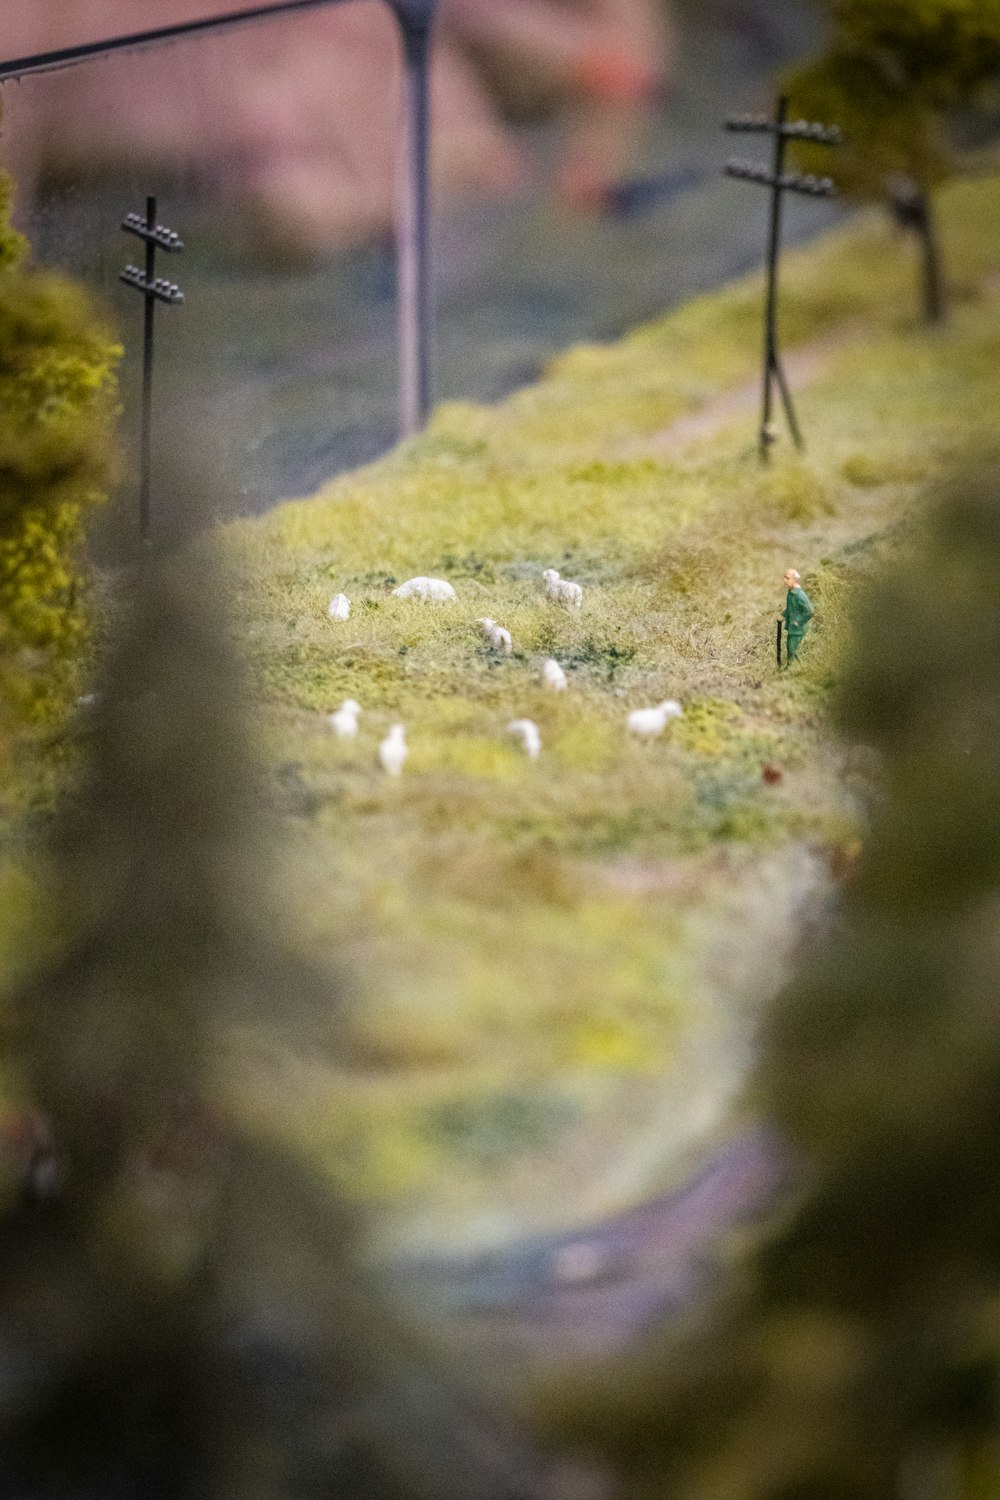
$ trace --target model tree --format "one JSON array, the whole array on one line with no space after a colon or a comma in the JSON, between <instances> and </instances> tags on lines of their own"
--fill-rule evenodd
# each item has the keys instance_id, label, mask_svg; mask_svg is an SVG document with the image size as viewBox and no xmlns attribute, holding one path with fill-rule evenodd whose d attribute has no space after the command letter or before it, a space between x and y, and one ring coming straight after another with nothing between
<instances>
[{"instance_id":1,"label":"model tree","mask_svg":"<svg viewBox=\"0 0 1000 1500\"><path fill-rule=\"evenodd\" d=\"M105 496L116 466L112 429L117 405L114 372L120 352L82 289L57 276L29 267L27 243L10 225L11 183L0 173L0 708L38 716L50 712L64 699L72 681L72 665L84 632L82 534L87 513Z\"/></svg>"},{"instance_id":2,"label":"model tree","mask_svg":"<svg viewBox=\"0 0 1000 1500\"><path fill-rule=\"evenodd\" d=\"M112 617L104 625L101 675L72 791L61 799L49 832L49 923L59 942L39 941L37 969L2 1000L7 1050L39 1115L39 1139L53 1159L30 1162L23 1198L0 1207L4 1274L0 1282L0 1319L11 1373L0 1407L0 1495L65 1500L197 1496L225 1500L534 1500L532 1459L478 1405L465 1380L414 1332L389 1293L355 1255L354 1217L305 1154L289 1148L237 1101L252 1097L245 1047L337 1047L338 980L287 942L271 879L276 853L265 781L254 757L246 710L251 692L233 645L225 582L204 541L183 542L220 487L184 467L163 476L171 502L154 551L118 579Z\"/></svg>"},{"instance_id":3,"label":"model tree","mask_svg":"<svg viewBox=\"0 0 1000 1500\"><path fill-rule=\"evenodd\" d=\"M828 52L797 71L787 83L794 111L840 123L847 141L838 158L836 178L843 192L854 200L887 202L900 225L917 236L922 252L924 314L930 323L945 316L945 299L939 246L932 205L932 190L957 168L947 126L950 113L974 100L977 90L1000 71L1000 0L827 0L834 28ZM808 171L820 167L814 147L795 148Z\"/></svg>"}]
</instances>

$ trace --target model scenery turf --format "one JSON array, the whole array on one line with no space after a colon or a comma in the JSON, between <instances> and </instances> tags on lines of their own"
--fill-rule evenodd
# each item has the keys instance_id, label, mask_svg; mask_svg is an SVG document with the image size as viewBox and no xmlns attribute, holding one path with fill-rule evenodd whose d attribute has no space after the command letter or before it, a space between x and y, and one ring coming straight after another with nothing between
<instances>
[{"instance_id":1,"label":"model scenery turf","mask_svg":"<svg viewBox=\"0 0 1000 1500\"><path fill-rule=\"evenodd\" d=\"M787 348L812 351L815 375L797 394L814 440L805 459L781 449L769 475L752 460L761 281L758 276L692 303L616 345L570 350L539 385L492 409L456 403L440 408L426 436L379 464L228 533L273 762L296 768L289 809L295 871L310 940L355 975L354 1037L364 1065L347 1079L288 1059L297 1105L272 1117L365 1195L420 1212L435 1235L504 1208L549 1220L618 1203L644 1155L652 1165L678 1160L730 1098L756 1000L780 979L780 952L794 940L800 900L857 837L854 770L825 730L824 705L837 677L852 586L885 549L902 544L923 483L990 417L1000 314L992 255L1000 204L995 182L953 187L942 200L959 308L945 338L915 327L907 292L911 272L881 217L864 219L789 258L782 318ZM794 673L776 674L772 624L793 559L816 613ZM652 745L626 735L627 713L673 698L685 713ZM401 581L426 568L454 587L457 601L442 609L391 597ZM387 785L371 753L394 721L404 723L409 756L399 785ZM368 743L336 741L324 718L346 696L364 704ZM554 608L538 585L547 568L583 585L581 608ZM350 628L332 633L322 614L334 586L354 600ZM515 645L509 655L474 637L477 619L502 620ZM506 726L530 719L544 748L532 761ZM707 436L675 443L678 422L700 410ZM538 678L548 660L566 675L567 691L551 693ZM745 414L725 394L748 383ZM582 1191L573 1163L589 1163Z\"/></svg>"},{"instance_id":2,"label":"model scenery turf","mask_svg":"<svg viewBox=\"0 0 1000 1500\"><path fill-rule=\"evenodd\" d=\"M862 764L833 741L824 713L839 674L852 589L880 555L905 544L923 484L994 417L1000 310L996 270L1000 185L978 180L941 194L956 315L944 333L916 325L907 293L911 271L881 216L862 219L787 260L780 316L810 447L802 458L780 444L766 473L754 453L762 282L757 276L690 303L614 345L570 350L540 383L496 407L446 403L423 435L372 468L339 479L318 496L225 529L235 609L254 675L256 724L287 839L277 879L302 947L349 982L349 1060L245 1032L230 1040L237 1107L263 1129L290 1141L360 1197L394 1211L406 1241L490 1243L503 1230L578 1221L633 1199L678 1172L722 1125L741 1078L756 1008L779 981L806 901L856 848ZM793 672L776 671L773 624L792 562L816 612ZM0 873L4 965L16 959L17 912L32 909L22 865L10 854ZM684 711L648 742L627 733L628 713L674 700ZM443 604L393 594L415 577L447 583L456 597ZM9 796L7 820L45 793L43 769ZM545 570L581 586L581 605L546 598ZM340 591L352 602L348 619L328 618L329 600ZM486 619L511 635L510 653L483 634Z\"/></svg>"}]
</instances>

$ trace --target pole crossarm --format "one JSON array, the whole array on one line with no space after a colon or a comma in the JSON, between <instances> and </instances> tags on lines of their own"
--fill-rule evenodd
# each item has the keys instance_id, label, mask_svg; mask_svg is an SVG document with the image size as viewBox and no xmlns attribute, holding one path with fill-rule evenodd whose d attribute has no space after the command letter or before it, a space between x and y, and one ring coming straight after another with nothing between
<instances>
[{"instance_id":1,"label":"pole crossarm","mask_svg":"<svg viewBox=\"0 0 1000 1500\"><path fill-rule=\"evenodd\" d=\"M0 82L63 70L93 60L182 40L186 38L341 3L346 0L273 0L273 2L233 12L82 44L0 63Z\"/></svg>"},{"instance_id":2,"label":"pole crossarm","mask_svg":"<svg viewBox=\"0 0 1000 1500\"><path fill-rule=\"evenodd\" d=\"M724 129L736 133L752 133L778 135L786 139L800 139L832 146L844 144L844 134L839 126L829 126L816 122L803 120L778 124L773 118L759 115L737 115L727 118Z\"/></svg>"},{"instance_id":3,"label":"pole crossarm","mask_svg":"<svg viewBox=\"0 0 1000 1500\"><path fill-rule=\"evenodd\" d=\"M184 301L184 294L178 285L162 277L147 278L144 272L138 267L128 264L118 278L123 282L165 303L176 305Z\"/></svg>"},{"instance_id":4,"label":"pole crossarm","mask_svg":"<svg viewBox=\"0 0 1000 1500\"><path fill-rule=\"evenodd\" d=\"M121 227L123 231L130 233L147 242L151 241L169 253L181 253L184 249L184 243L176 232L160 224L150 226L142 215L136 212L130 212L122 222Z\"/></svg>"},{"instance_id":5,"label":"pole crossarm","mask_svg":"<svg viewBox=\"0 0 1000 1500\"><path fill-rule=\"evenodd\" d=\"M839 195L832 177L819 178L814 175L797 172L786 172L777 177L765 166L741 159L730 159L724 170L724 175L806 195L830 198Z\"/></svg>"}]
</instances>

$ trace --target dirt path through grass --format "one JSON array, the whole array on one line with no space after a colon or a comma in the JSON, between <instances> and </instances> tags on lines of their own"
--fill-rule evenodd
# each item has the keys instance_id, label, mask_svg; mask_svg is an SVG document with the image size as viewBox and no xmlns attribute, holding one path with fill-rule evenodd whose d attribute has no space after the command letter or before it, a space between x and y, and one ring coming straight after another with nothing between
<instances>
[{"instance_id":1,"label":"dirt path through grass","mask_svg":"<svg viewBox=\"0 0 1000 1500\"><path fill-rule=\"evenodd\" d=\"M761 382L759 378L714 397L699 410L680 417L663 430L649 437L623 445L621 457L636 458L647 455L676 455L697 444L708 441L740 418L760 410L762 395ZM823 375L830 368L833 358L858 339L860 330L855 328L822 337L803 347L795 348L782 358L787 381L793 392L799 391Z\"/></svg>"}]
</instances>

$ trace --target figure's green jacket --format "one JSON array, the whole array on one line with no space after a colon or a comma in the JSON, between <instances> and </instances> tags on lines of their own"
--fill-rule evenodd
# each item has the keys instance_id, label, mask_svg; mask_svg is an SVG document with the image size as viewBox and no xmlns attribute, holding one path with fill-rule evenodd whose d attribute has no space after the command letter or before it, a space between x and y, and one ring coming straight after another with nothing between
<instances>
[{"instance_id":1,"label":"figure's green jacket","mask_svg":"<svg viewBox=\"0 0 1000 1500\"><path fill-rule=\"evenodd\" d=\"M782 614L786 622L788 635L792 637L801 637L814 613L810 600L801 586L787 592L785 611Z\"/></svg>"}]
</instances>

